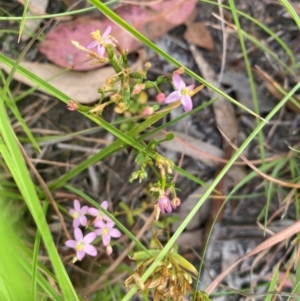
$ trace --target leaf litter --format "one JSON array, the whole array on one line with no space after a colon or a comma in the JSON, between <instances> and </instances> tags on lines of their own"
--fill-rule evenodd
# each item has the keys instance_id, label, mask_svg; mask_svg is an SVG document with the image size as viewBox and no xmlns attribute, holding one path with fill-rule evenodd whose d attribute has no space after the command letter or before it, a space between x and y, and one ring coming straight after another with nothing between
<instances>
[{"instance_id":1,"label":"leaf litter","mask_svg":"<svg viewBox=\"0 0 300 301\"><path fill-rule=\"evenodd\" d=\"M59 66L66 68L72 66L74 70L89 70L85 73L71 71L67 71L65 79L61 74L56 83L54 79L50 83L55 83L59 89L73 98L84 103L90 103L98 99L97 87L101 86L101 78L109 73L108 67L102 67L96 70L90 70L96 67L87 62L81 64L87 57L79 57L65 43L70 37L73 28L75 33L77 28L84 27L85 22L89 22L84 17L67 23L51 41L51 34L59 25L50 32L45 42L52 41L44 49L48 59ZM129 170L128 165L133 166L134 153L130 150L123 151L109 159L99 163L94 167L94 171L99 180L99 187L94 193L90 186L89 181L91 177L88 172L83 172L79 179L74 179L74 183L86 190L91 191L95 198L101 199L105 195L109 199L117 199L132 200L132 203L137 202L136 193L147 199L146 182L142 188L138 185L132 185L130 191L126 189L128 185L127 181L123 181L121 189L119 189L121 180L128 178ZM183 167L193 172L200 177L204 176L208 184L218 170L218 161L203 159L202 152L203 145L211 150L212 156L221 158L226 155L226 148L216 140L206 143L210 138L208 132L203 129L203 141L198 138L187 136L183 128L182 133L175 133L179 144L177 152L184 154ZM206 25L210 18L211 8L201 3L197 7L197 21L190 23L186 22L187 28L184 37L189 43L193 43L209 51L197 50L203 54L202 63L194 66L194 70L199 70L203 77L214 83L215 78L208 78L203 66L206 62L213 70L212 74L217 74L216 69L216 58L211 51L219 51L220 47L218 40L214 39L209 35L213 30ZM91 151L101 148L101 144L95 142L90 134L79 134L83 126L92 127L93 125L76 114L76 124L71 120L65 124L66 108L60 104L53 108L45 111L36 125L53 131L58 130L63 133L78 131L77 137L70 141L70 149L80 141ZM241 128L237 114L233 108L229 108L226 103L221 101L214 106L214 113L208 109L196 115L191 121L198 126L204 119L206 127L213 128L214 135L218 135L215 124L210 121L214 119L226 135L230 136L230 141L234 141L240 131L246 131L250 129L243 124ZM243 66L236 67L229 58L227 62L231 70L224 73L222 84L231 86L236 93L237 99L251 108L249 89L246 85L246 79ZM299 226L297 223L279 232L255 248L240 260L234 258L236 262L225 270L224 261L221 266L224 270L216 279L208 288L207 292L212 292L229 271L238 265L241 260L262 251L279 242L299 232ZM75 150L65 153L65 151L52 145L44 147L41 157L51 161L56 160L73 164L90 155L89 151L84 154ZM240 202L242 210L232 201L225 211L224 220L234 222L233 210L242 219L246 216L251 218L251 212L255 211L252 217L257 217L259 208L258 203L264 199L258 199L251 203L244 199ZM64 69L50 64L40 63L24 62L25 66L45 80L61 73ZM183 180L181 180L183 207L191 208L197 200L197 196L203 194L203 190L198 191L199 187ZM164 38L164 34L172 28L170 23L177 18L180 14L175 17L171 15L166 20L156 19L151 19L150 24L151 32L150 39L154 40L159 36ZM193 241L192 246L198 250L203 247L202 241L205 237L203 233L203 224L207 210L205 215L200 215L198 223L184 233ZM269 151L268 155L276 154L277 144L286 137L292 137L291 133L297 130L297 125L293 128L281 127L275 135L275 139L272 145L273 149ZM58 169L49 168L39 163L36 168L49 180L57 177ZM254 181L242 190L246 193L259 191L260 182ZM259 98L262 107L266 113L272 108L272 101L267 104L263 101L267 97L263 95ZM131 51L136 51L140 45L130 36L128 47ZM58 191L59 199L64 202L76 196ZM137 220L135 227L132 231L138 230L140 226L148 216L142 214ZM254 50L253 59L265 66L265 60L260 60L261 56L259 52ZM167 151L174 150L174 141L171 141L170 146L166 143L160 146ZM243 239L237 238L229 240L229 244L244 244ZM147 28L146 23L136 25L139 30L147 34ZM232 55L237 55L237 45L234 41L230 46ZM85 31L83 45L90 43L89 32ZM202 98L207 100L212 97L208 91L203 91ZM111 112L104 117L114 122L115 114ZM100 130L101 135L108 144L111 138ZM132 20L134 21L140 11L138 6L133 13ZM198 35L192 36L196 30L206 37L202 41ZM212 243L220 243L217 230ZM148 13L156 10L147 6L147 13L144 21L149 17ZM86 90L80 89L83 93L75 89L81 82ZM289 112L285 116L288 122L294 115ZM89 293L97 290L97 287L91 287L86 289ZM180 46L173 46L172 52L180 51ZM30 85L25 79L15 78L20 82ZM64 173L68 167L61 166L59 172ZM232 184L223 184L230 187L218 187L226 190L230 189ZM244 171L238 175L238 179L242 179L245 175ZM257 148L255 144L250 146L255 154ZM118 257L117 262L122 262L126 256ZM253 218L248 220L256 230ZM117 26L112 29L123 35ZM55 47L62 49L67 48L65 52L59 52ZM97 24L98 28L102 28L103 23L90 23ZM156 23L161 23L163 28L155 27ZM183 241L179 247L186 246L187 241ZM187 214L189 209L185 209L182 218ZM230 250L223 254L224 258L229 254ZM185 248L187 257L190 249ZM219 260L215 255L212 262ZM199 97L195 102L202 103ZM50 219L53 226L56 220ZM214 30L214 36L220 33ZM30 118L30 111L25 114ZM101 198L97 194L102 191ZM193 243L199 239L198 245ZM213 255L217 254L213 247ZM59 56L56 63L55 55ZM257 239L262 240L262 234ZM233 277L239 277L236 272ZM258 11L258 18L262 17ZM182 40L182 33L178 37ZM49 55L52 50L54 56ZM223 251L229 250L226 246ZM129 10L124 8L124 13ZM233 74L231 69L236 69ZM36 92L38 97L41 92ZM203 165L198 165L201 160ZM222 229L227 229L225 224ZM1 68L7 68L1 64ZM40 49L44 48L41 43ZM192 52L196 61L195 53ZM50 104L47 100L45 105ZM237 280L231 283L238 283ZM49 46L49 51L45 49ZM263 89L261 93L266 93ZM160 20L159 22L152 20ZM193 203L191 200L193 195ZM149 97L151 98L151 91Z\"/></svg>"}]
</instances>

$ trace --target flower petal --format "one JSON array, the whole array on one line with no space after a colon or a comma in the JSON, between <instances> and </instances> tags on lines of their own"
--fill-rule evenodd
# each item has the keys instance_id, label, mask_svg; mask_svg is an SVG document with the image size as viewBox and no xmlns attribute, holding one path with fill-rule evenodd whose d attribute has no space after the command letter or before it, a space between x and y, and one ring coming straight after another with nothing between
<instances>
[{"instance_id":1,"label":"flower petal","mask_svg":"<svg viewBox=\"0 0 300 301\"><path fill-rule=\"evenodd\" d=\"M80 210L81 214L85 214L88 213L89 209L89 207L87 206L83 206Z\"/></svg>"},{"instance_id":2,"label":"flower petal","mask_svg":"<svg viewBox=\"0 0 300 301\"><path fill-rule=\"evenodd\" d=\"M74 248L74 250L77 245L77 241L73 240L67 240L65 243L65 245L71 248Z\"/></svg>"},{"instance_id":3,"label":"flower petal","mask_svg":"<svg viewBox=\"0 0 300 301\"><path fill-rule=\"evenodd\" d=\"M112 27L110 26L108 26L105 31L102 35L102 37L103 39L109 35L112 29Z\"/></svg>"},{"instance_id":4,"label":"flower petal","mask_svg":"<svg viewBox=\"0 0 300 301\"><path fill-rule=\"evenodd\" d=\"M106 200L102 202L100 206L104 209L107 210L108 206L108 202Z\"/></svg>"},{"instance_id":5,"label":"flower petal","mask_svg":"<svg viewBox=\"0 0 300 301\"><path fill-rule=\"evenodd\" d=\"M73 227L74 229L79 227L80 223L80 220L77 216L75 219L74 217L73 223Z\"/></svg>"},{"instance_id":6,"label":"flower petal","mask_svg":"<svg viewBox=\"0 0 300 301\"><path fill-rule=\"evenodd\" d=\"M180 91L185 88L186 88L186 84L185 83L181 78L179 74L174 74L172 77L172 81L176 90Z\"/></svg>"},{"instance_id":7,"label":"flower petal","mask_svg":"<svg viewBox=\"0 0 300 301\"><path fill-rule=\"evenodd\" d=\"M97 216L99 214L99 210L95 208L89 208L88 213L93 216Z\"/></svg>"},{"instance_id":8,"label":"flower petal","mask_svg":"<svg viewBox=\"0 0 300 301\"><path fill-rule=\"evenodd\" d=\"M83 249L78 251L77 250L76 255L78 260L80 261L84 258L85 254L85 252Z\"/></svg>"},{"instance_id":9,"label":"flower petal","mask_svg":"<svg viewBox=\"0 0 300 301\"><path fill-rule=\"evenodd\" d=\"M106 223L101 219L97 219L96 221L95 219L94 226L99 228L102 229L107 227Z\"/></svg>"},{"instance_id":10,"label":"flower petal","mask_svg":"<svg viewBox=\"0 0 300 301\"><path fill-rule=\"evenodd\" d=\"M195 89L194 88L195 85L190 85L186 87L188 90L190 92Z\"/></svg>"},{"instance_id":11,"label":"flower petal","mask_svg":"<svg viewBox=\"0 0 300 301\"><path fill-rule=\"evenodd\" d=\"M71 208L70 210L69 208L69 213L72 217L74 214L77 214L77 211L75 209Z\"/></svg>"},{"instance_id":12,"label":"flower petal","mask_svg":"<svg viewBox=\"0 0 300 301\"><path fill-rule=\"evenodd\" d=\"M165 213L165 209L163 205L160 203L158 203L158 207L160 211L160 212L164 214Z\"/></svg>"},{"instance_id":13,"label":"flower petal","mask_svg":"<svg viewBox=\"0 0 300 301\"><path fill-rule=\"evenodd\" d=\"M96 235L97 236L101 236L102 234L102 229L96 229L93 231Z\"/></svg>"},{"instance_id":14,"label":"flower petal","mask_svg":"<svg viewBox=\"0 0 300 301\"><path fill-rule=\"evenodd\" d=\"M165 205L165 209L168 213L172 212L172 206L170 202Z\"/></svg>"},{"instance_id":15,"label":"flower petal","mask_svg":"<svg viewBox=\"0 0 300 301\"><path fill-rule=\"evenodd\" d=\"M81 215L79 218L80 223L82 226L86 226L87 224L87 219L85 215Z\"/></svg>"},{"instance_id":16,"label":"flower petal","mask_svg":"<svg viewBox=\"0 0 300 301\"><path fill-rule=\"evenodd\" d=\"M105 52L105 50L104 46L100 45L98 45L97 49L97 53L99 56L103 56Z\"/></svg>"},{"instance_id":17,"label":"flower petal","mask_svg":"<svg viewBox=\"0 0 300 301\"><path fill-rule=\"evenodd\" d=\"M186 112L191 111L193 107L193 105L192 100L190 96L186 95L187 96L182 96L181 102L183 107Z\"/></svg>"},{"instance_id":18,"label":"flower petal","mask_svg":"<svg viewBox=\"0 0 300 301\"><path fill-rule=\"evenodd\" d=\"M98 41L94 41L90 43L87 47L89 49L91 49L97 46L98 46Z\"/></svg>"},{"instance_id":19,"label":"flower petal","mask_svg":"<svg viewBox=\"0 0 300 301\"><path fill-rule=\"evenodd\" d=\"M114 227L115 223L112 221L113 220L107 219L106 225L108 229L109 228L110 229Z\"/></svg>"},{"instance_id":20,"label":"flower petal","mask_svg":"<svg viewBox=\"0 0 300 301\"><path fill-rule=\"evenodd\" d=\"M103 234L103 242L104 246L107 246L110 242L111 238L109 234L105 234L104 236Z\"/></svg>"},{"instance_id":21,"label":"flower petal","mask_svg":"<svg viewBox=\"0 0 300 301\"><path fill-rule=\"evenodd\" d=\"M74 201L74 207L76 211L80 211L80 203L76 198Z\"/></svg>"},{"instance_id":22,"label":"flower petal","mask_svg":"<svg viewBox=\"0 0 300 301\"><path fill-rule=\"evenodd\" d=\"M164 103L172 103L176 101L181 100L182 95L181 94L179 91L174 91L166 97L164 101Z\"/></svg>"},{"instance_id":23,"label":"flower petal","mask_svg":"<svg viewBox=\"0 0 300 301\"><path fill-rule=\"evenodd\" d=\"M96 233L92 232L88 234L83 238L83 241L85 245L91 243L96 237Z\"/></svg>"},{"instance_id":24,"label":"flower petal","mask_svg":"<svg viewBox=\"0 0 300 301\"><path fill-rule=\"evenodd\" d=\"M91 256L96 256L97 254L97 250L94 246L90 245L85 245L84 247L84 251Z\"/></svg>"},{"instance_id":25,"label":"flower petal","mask_svg":"<svg viewBox=\"0 0 300 301\"><path fill-rule=\"evenodd\" d=\"M111 237L117 238L121 236L121 232L117 229L114 228L110 229L109 234Z\"/></svg>"},{"instance_id":26,"label":"flower petal","mask_svg":"<svg viewBox=\"0 0 300 301\"><path fill-rule=\"evenodd\" d=\"M75 239L77 242L82 242L83 240L83 234L80 228L79 229L78 227L74 229L74 233Z\"/></svg>"}]
</instances>

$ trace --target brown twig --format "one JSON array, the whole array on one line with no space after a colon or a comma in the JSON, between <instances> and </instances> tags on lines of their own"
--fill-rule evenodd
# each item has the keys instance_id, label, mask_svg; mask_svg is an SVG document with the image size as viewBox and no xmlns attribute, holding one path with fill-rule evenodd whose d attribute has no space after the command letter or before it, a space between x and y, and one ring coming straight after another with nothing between
<instances>
[{"instance_id":1,"label":"brown twig","mask_svg":"<svg viewBox=\"0 0 300 301\"><path fill-rule=\"evenodd\" d=\"M23 148L23 147L19 142L19 146L26 162L27 163L34 174L40 185L45 194L49 200L51 205L52 205L60 221L63 230L67 239L71 239L71 236L67 229L63 216L59 210L50 190L49 189L47 185L42 178L38 172Z\"/></svg>"}]
</instances>

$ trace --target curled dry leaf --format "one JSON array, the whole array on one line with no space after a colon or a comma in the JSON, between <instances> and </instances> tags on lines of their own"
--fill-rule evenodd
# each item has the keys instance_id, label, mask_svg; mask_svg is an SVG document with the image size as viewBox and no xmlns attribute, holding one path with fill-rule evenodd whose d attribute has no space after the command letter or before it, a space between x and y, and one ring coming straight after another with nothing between
<instances>
[{"instance_id":1,"label":"curled dry leaf","mask_svg":"<svg viewBox=\"0 0 300 301\"><path fill-rule=\"evenodd\" d=\"M39 50L51 61L60 67L83 71L99 68L100 65L91 65L87 59L86 54L74 47L71 43L71 39L78 41L81 45L86 46L92 42L91 33L97 29L103 32L108 26L112 26L112 30L111 34L117 39L121 48L126 49L130 52L136 51L142 44L120 27L107 18L99 19L87 18L80 18L70 22L61 23L48 34L45 41L39 45ZM144 8L134 5L118 8L115 12L123 19L149 39L154 40L160 37L176 26L184 22L189 16L194 9L197 2L196 0L170 0L161 2L151 6L151 8Z\"/></svg>"}]
</instances>

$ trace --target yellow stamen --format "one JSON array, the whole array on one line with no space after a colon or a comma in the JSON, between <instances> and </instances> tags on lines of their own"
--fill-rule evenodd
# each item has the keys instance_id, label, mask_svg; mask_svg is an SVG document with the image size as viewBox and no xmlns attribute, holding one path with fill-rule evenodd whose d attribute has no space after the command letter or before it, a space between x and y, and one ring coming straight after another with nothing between
<instances>
[{"instance_id":1,"label":"yellow stamen","mask_svg":"<svg viewBox=\"0 0 300 301\"><path fill-rule=\"evenodd\" d=\"M77 243L76 248L75 246L76 251L79 251L83 249L83 243Z\"/></svg>"}]
</instances>

